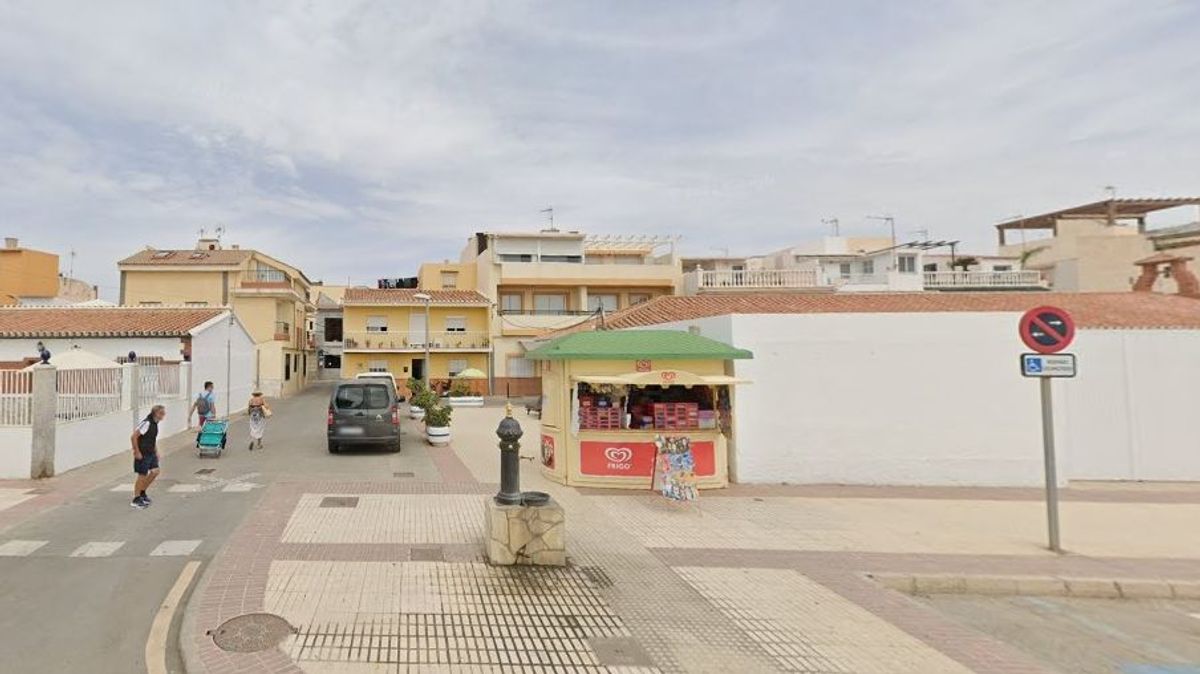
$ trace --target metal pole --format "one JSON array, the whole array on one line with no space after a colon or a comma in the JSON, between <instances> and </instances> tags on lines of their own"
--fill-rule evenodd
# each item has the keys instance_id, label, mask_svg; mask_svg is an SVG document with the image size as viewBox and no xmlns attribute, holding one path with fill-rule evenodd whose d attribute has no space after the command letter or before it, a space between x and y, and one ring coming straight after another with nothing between
<instances>
[{"instance_id":1,"label":"metal pole","mask_svg":"<svg viewBox=\"0 0 1200 674\"><path fill-rule=\"evenodd\" d=\"M429 390L431 365L430 346L430 308L431 298L425 300L425 316L424 357L425 361L423 371L425 385L427 390Z\"/></svg>"},{"instance_id":2,"label":"metal pole","mask_svg":"<svg viewBox=\"0 0 1200 674\"><path fill-rule=\"evenodd\" d=\"M231 340L232 330L234 323L234 317L232 312L227 326L226 351L226 404L228 408L226 416L229 419L232 408L231 393Z\"/></svg>"},{"instance_id":3,"label":"metal pole","mask_svg":"<svg viewBox=\"0 0 1200 674\"><path fill-rule=\"evenodd\" d=\"M1047 514L1049 538L1049 550L1056 552L1061 552L1059 531L1058 494L1054 438L1053 410L1052 406L1051 379L1043 376L1040 381L1042 427L1044 454Z\"/></svg>"}]
</instances>

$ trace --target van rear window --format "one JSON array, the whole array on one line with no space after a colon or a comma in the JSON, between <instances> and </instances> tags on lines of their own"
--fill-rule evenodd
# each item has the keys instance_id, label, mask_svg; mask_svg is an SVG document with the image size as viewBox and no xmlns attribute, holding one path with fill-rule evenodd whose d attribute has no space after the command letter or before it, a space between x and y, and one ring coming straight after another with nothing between
<instances>
[{"instance_id":1,"label":"van rear window","mask_svg":"<svg viewBox=\"0 0 1200 674\"><path fill-rule=\"evenodd\" d=\"M383 385L371 385L359 385L343 386L339 388L335 397L335 406L340 410L375 409L389 408L390 401L387 387Z\"/></svg>"}]
</instances>

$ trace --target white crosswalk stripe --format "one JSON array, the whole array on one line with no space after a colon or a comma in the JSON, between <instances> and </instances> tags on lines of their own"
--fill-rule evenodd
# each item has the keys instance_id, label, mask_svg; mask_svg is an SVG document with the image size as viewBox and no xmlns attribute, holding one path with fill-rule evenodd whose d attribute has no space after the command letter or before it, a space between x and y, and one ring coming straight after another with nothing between
<instances>
[{"instance_id":1,"label":"white crosswalk stripe","mask_svg":"<svg viewBox=\"0 0 1200 674\"><path fill-rule=\"evenodd\" d=\"M193 493L205 490L204 486L200 484L177 484L169 487L167 491L171 493Z\"/></svg>"},{"instance_id":2,"label":"white crosswalk stripe","mask_svg":"<svg viewBox=\"0 0 1200 674\"><path fill-rule=\"evenodd\" d=\"M10 540L0 545L0 556L13 557L22 557L28 555L47 544L49 541L42 540L38 541L28 540Z\"/></svg>"},{"instance_id":3,"label":"white crosswalk stripe","mask_svg":"<svg viewBox=\"0 0 1200 674\"><path fill-rule=\"evenodd\" d=\"M160 544L150 552L150 556L186 556L191 554L200 544L202 540L167 540Z\"/></svg>"},{"instance_id":4,"label":"white crosswalk stripe","mask_svg":"<svg viewBox=\"0 0 1200 674\"><path fill-rule=\"evenodd\" d=\"M254 483L234 483L226 486L220 491L225 492L248 492L257 487L262 486Z\"/></svg>"},{"instance_id":5,"label":"white crosswalk stripe","mask_svg":"<svg viewBox=\"0 0 1200 674\"><path fill-rule=\"evenodd\" d=\"M83 544L70 554L71 557L107 557L111 555L124 545L124 541L94 541Z\"/></svg>"},{"instance_id":6,"label":"white crosswalk stripe","mask_svg":"<svg viewBox=\"0 0 1200 674\"><path fill-rule=\"evenodd\" d=\"M118 485L113 487L110 491L115 492L119 492L132 493L132 491L134 486L134 483L124 484Z\"/></svg>"}]
</instances>

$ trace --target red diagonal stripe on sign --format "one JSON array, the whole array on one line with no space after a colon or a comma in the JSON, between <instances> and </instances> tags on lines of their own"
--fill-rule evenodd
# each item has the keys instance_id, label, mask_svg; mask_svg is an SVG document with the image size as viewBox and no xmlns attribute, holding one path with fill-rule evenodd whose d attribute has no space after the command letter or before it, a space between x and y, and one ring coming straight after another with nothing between
<instances>
[{"instance_id":1,"label":"red diagonal stripe on sign","mask_svg":"<svg viewBox=\"0 0 1200 674\"><path fill-rule=\"evenodd\" d=\"M1051 327L1046 323L1041 320L1038 316L1031 317L1031 324L1035 325L1041 328L1043 331L1057 342L1062 341L1065 337L1065 335L1058 332L1058 330Z\"/></svg>"}]
</instances>

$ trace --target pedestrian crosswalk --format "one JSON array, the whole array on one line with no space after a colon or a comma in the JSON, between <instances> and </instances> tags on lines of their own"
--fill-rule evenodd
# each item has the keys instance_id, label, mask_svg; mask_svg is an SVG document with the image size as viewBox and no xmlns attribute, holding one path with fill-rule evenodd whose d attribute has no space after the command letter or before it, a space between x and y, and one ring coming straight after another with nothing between
<instances>
[{"instance_id":1,"label":"pedestrian crosswalk","mask_svg":"<svg viewBox=\"0 0 1200 674\"><path fill-rule=\"evenodd\" d=\"M242 493L249 492L263 485L250 482L223 482L219 483L183 483L171 485L154 491L164 491L175 494L198 493L210 491L218 491L226 493ZM111 488L111 492L132 493L133 483L117 485Z\"/></svg>"},{"instance_id":2,"label":"pedestrian crosswalk","mask_svg":"<svg viewBox=\"0 0 1200 674\"><path fill-rule=\"evenodd\" d=\"M102 558L114 556L117 552L127 550L126 541L87 541L72 548L73 542L66 545L58 543L47 548L51 541L43 540L14 540L0 541L0 558L28 557L36 553L40 556L64 556L74 558ZM191 540L163 540L146 553L144 544L140 545L141 552L136 554L146 554L152 557L189 557L203 544L203 540L193 539Z\"/></svg>"}]
</instances>

